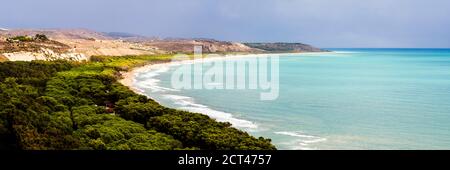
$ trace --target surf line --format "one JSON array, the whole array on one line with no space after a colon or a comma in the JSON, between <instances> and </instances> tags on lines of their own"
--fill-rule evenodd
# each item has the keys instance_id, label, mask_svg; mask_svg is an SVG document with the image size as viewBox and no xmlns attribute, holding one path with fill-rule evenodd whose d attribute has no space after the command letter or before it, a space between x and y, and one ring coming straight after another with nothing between
<instances>
[{"instance_id":1,"label":"surf line","mask_svg":"<svg viewBox=\"0 0 450 170\"><path fill-rule=\"evenodd\" d=\"M231 90L236 89L241 90L245 89L256 90L261 90L260 96L260 100L276 100L279 95L279 55L268 55L257 57L247 57L237 60L229 60L229 56L221 57L216 54L208 54L205 60L202 56L202 47L197 45L194 49L194 60L190 60L188 63L176 68L171 77L171 87L178 90L203 89L209 90L216 89L222 89ZM173 57L173 62L181 61L185 61L190 57L184 54L179 54ZM208 59L215 59L207 63ZM204 69L204 67L209 67L209 69ZM268 61L270 58L270 64Z\"/></svg>"}]
</instances>

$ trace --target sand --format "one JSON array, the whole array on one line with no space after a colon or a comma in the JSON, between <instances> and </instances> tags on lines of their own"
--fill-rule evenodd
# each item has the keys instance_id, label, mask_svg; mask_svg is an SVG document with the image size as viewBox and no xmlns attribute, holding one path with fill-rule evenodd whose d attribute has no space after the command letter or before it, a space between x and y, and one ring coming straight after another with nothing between
<instances>
[{"instance_id":1,"label":"sand","mask_svg":"<svg viewBox=\"0 0 450 170\"><path fill-rule=\"evenodd\" d=\"M149 70L156 69L162 67L166 67L172 65L177 65L186 63L199 62L205 62L214 60L218 60L234 58L251 57L261 57L269 55L285 55L283 56L289 55L308 54L329 53L334 53L332 52L312 52L310 53L288 53L254 54L248 54L226 55L221 55L217 57L203 58L190 60L178 61L169 61L161 63L152 63L142 66L133 68L127 72L121 72L122 77L123 78L118 81L122 84L128 87L135 92L139 94L143 94L143 92L134 86L135 79L136 75L142 72L148 72Z\"/></svg>"}]
</instances>

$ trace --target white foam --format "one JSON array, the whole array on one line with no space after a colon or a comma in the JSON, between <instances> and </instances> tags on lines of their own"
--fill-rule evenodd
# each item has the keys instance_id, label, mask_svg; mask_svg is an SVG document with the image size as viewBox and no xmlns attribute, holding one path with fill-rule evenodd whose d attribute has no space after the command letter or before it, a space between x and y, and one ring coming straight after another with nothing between
<instances>
[{"instance_id":1,"label":"white foam","mask_svg":"<svg viewBox=\"0 0 450 170\"><path fill-rule=\"evenodd\" d=\"M290 149L301 150L308 150L317 149L309 146L312 144L326 141L328 139L310 135L306 135L300 132L291 132L283 131L281 132L273 132L276 134L285 135L299 138L295 140L290 144L288 145L294 146Z\"/></svg>"},{"instance_id":2,"label":"white foam","mask_svg":"<svg viewBox=\"0 0 450 170\"><path fill-rule=\"evenodd\" d=\"M194 99L190 97L177 95L167 94L162 96L164 97L164 98L172 100L173 103L180 106L178 109L193 112L204 114L218 121L223 122L227 122L231 123L233 127L240 128L244 128L248 130L256 129L258 126L254 123L250 121L236 118L230 113L214 110L204 105L195 103Z\"/></svg>"},{"instance_id":3,"label":"white foam","mask_svg":"<svg viewBox=\"0 0 450 170\"><path fill-rule=\"evenodd\" d=\"M182 100L191 99L193 98L185 96L173 95L164 95L165 99L166 98L177 100Z\"/></svg>"},{"instance_id":4,"label":"white foam","mask_svg":"<svg viewBox=\"0 0 450 170\"><path fill-rule=\"evenodd\" d=\"M179 90L163 87L149 84L141 83L137 83L136 87L137 86L139 88L148 89L146 90L151 90L152 93L159 92L173 91L177 91Z\"/></svg>"},{"instance_id":5,"label":"white foam","mask_svg":"<svg viewBox=\"0 0 450 170\"><path fill-rule=\"evenodd\" d=\"M161 81L155 77L159 76L162 73L167 72L169 69L169 67L162 66L154 69L150 69L149 71L145 72L137 72L135 75L134 83L133 84L137 87L143 89L147 89L154 93L155 92L175 91L180 91L176 89L159 86L158 85L160 82ZM144 79L142 80L137 80L137 77L139 77L139 79Z\"/></svg>"},{"instance_id":6,"label":"white foam","mask_svg":"<svg viewBox=\"0 0 450 170\"><path fill-rule=\"evenodd\" d=\"M315 148L305 147L301 146L295 146L291 149L296 150L318 150Z\"/></svg>"},{"instance_id":7,"label":"white foam","mask_svg":"<svg viewBox=\"0 0 450 170\"><path fill-rule=\"evenodd\" d=\"M252 129L256 129L258 126L254 123L250 121L241 119L234 118L232 114L215 110L211 109L207 107L180 107L179 109L185 110L187 111L199 113L204 114L218 121L223 122L227 122L231 123L233 127L240 128Z\"/></svg>"},{"instance_id":8,"label":"white foam","mask_svg":"<svg viewBox=\"0 0 450 170\"><path fill-rule=\"evenodd\" d=\"M169 92L180 91L175 89L159 86L161 81L157 78L161 73L169 71L170 67L182 64L190 64L194 61L193 60L182 62L175 62L165 65L154 65L150 68L144 68L136 72L134 81L133 85L140 91L146 91L150 90L153 95L162 95L162 97L171 100L174 104L179 106L178 109L204 114L218 121L223 122L227 122L231 123L233 127L239 128L243 128L250 131L254 131L258 126L254 123L250 121L236 118L230 113L214 110L204 105L195 103L194 99L190 97L171 94L166 93ZM203 62L206 60L202 60Z\"/></svg>"},{"instance_id":9,"label":"white foam","mask_svg":"<svg viewBox=\"0 0 450 170\"><path fill-rule=\"evenodd\" d=\"M192 98L186 96L170 95L163 95L164 98L170 99L176 104L185 107L193 107L206 108L208 107L200 104L196 104Z\"/></svg>"},{"instance_id":10,"label":"white foam","mask_svg":"<svg viewBox=\"0 0 450 170\"><path fill-rule=\"evenodd\" d=\"M318 137L307 135L305 135L298 132L289 132L284 131L280 132L273 132L276 134L286 135L295 137L308 138L316 138Z\"/></svg>"}]
</instances>

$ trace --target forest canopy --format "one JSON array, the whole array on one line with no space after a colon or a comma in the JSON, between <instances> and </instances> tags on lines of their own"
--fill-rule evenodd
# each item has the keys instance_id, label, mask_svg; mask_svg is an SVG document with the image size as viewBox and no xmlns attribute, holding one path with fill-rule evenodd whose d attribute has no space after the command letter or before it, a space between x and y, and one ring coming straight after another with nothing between
<instances>
[{"instance_id":1,"label":"forest canopy","mask_svg":"<svg viewBox=\"0 0 450 170\"><path fill-rule=\"evenodd\" d=\"M148 98L133 92L125 86L117 82L120 77L120 71L125 71L133 67L151 62L160 62L169 60L171 56L162 55L158 56L135 56L113 57L95 56L92 61L83 63L78 62L60 61L0 62L0 149L51 150L72 150L76 149L99 150L165 150L186 149L239 150L255 149L262 150L271 150L275 149L270 139L256 138L243 131L234 128L228 123L218 122L205 115L167 108Z\"/></svg>"}]
</instances>

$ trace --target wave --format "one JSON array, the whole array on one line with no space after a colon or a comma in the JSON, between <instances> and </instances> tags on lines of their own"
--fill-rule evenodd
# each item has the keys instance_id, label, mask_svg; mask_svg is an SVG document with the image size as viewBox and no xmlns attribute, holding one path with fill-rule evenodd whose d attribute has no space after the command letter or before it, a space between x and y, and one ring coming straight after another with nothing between
<instances>
[{"instance_id":1,"label":"wave","mask_svg":"<svg viewBox=\"0 0 450 170\"><path fill-rule=\"evenodd\" d=\"M230 122L234 127L239 128L252 129L256 129L258 126L254 123L250 121L236 118L230 113L214 110L204 105L195 103L194 99L190 97L184 96L175 95L169 94L168 94L161 96L165 98L172 100L172 102L176 105L181 106L177 108L177 109L204 114L209 116L221 122Z\"/></svg>"},{"instance_id":2,"label":"wave","mask_svg":"<svg viewBox=\"0 0 450 170\"><path fill-rule=\"evenodd\" d=\"M159 67L156 69L151 69L143 70L135 75L135 79L133 84L137 89L137 90L150 97L150 95L145 93L151 93L151 96L158 96L162 98L168 99L173 105L178 106L176 109L199 113L206 115L218 121L223 122L229 122L234 127L251 131L255 131L258 127L255 123L250 121L236 118L230 113L219 111L212 109L207 106L201 104L197 104L193 98L187 96L183 96L171 94L171 92L175 92L180 90L164 87L159 85L161 81L158 78L159 75L170 70L168 67L178 65L172 62L170 65ZM153 98L156 100L158 97Z\"/></svg>"},{"instance_id":3,"label":"wave","mask_svg":"<svg viewBox=\"0 0 450 170\"><path fill-rule=\"evenodd\" d=\"M204 114L220 122L227 122L231 123L233 127L240 128L244 128L248 130L254 130L259 127L254 123L250 121L236 118L230 113L228 113L211 109L207 107L179 107L178 109L186 110L187 111L199 113Z\"/></svg>"},{"instance_id":4,"label":"wave","mask_svg":"<svg viewBox=\"0 0 450 170\"><path fill-rule=\"evenodd\" d=\"M137 83L135 83L135 86L142 89L149 90L154 93L157 92L175 91L179 91L180 90L169 88L168 88L156 85L159 81L160 80L153 79L149 79L145 81L140 81Z\"/></svg>"},{"instance_id":5,"label":"wave","mask_svg":"<svg viewBox=\"0 0 450 170\"><path fill-rule=\"evenodd\" d=\"M173 101L175 105L176 104L179 105L183 107L194 107L203 108L207 108L207 106L199 104L196 104L191 97L184 96L172 95L163 95L163 97L169 99Z\"/></svg>"},{"instance_id":6,"label":"wave","mask_svg":"<svg viewBox=\"0 0 450 170\"><path fill-rule=\"evenodd\" d=\"M310 135L307 135L301 132L294 132L282 131L280 132L274 132L275 134L284 135L288 136L297 137L298 139L291 141L293 142L288 145L292 146L292 149L299 150L309 150L316 149L309 146L310 145L312 144L326 141L328 139L324 138Z\"/></svg>"},{"instance_id":7,"label":"wave","mask_svg":"<svg viewBox=\"0 0 450 170\"><path fill-rule=\"evenodd\" d=\"M295 137L310 138L316 138L318 137L307 135L301 134L298 132L286 132L282 131L284 132L273 132L276 134L286 135Z\"/></svg>"},{"instance_id":8,"label":"wave","mask_svg":"<svg viewBox=\"0 0 450 170\"><path fill-rule=\"evenodd\" d=\"M145 72L138 72L135 76L134 86L138 87L138 88L151 90L152 93L157 92L174 91L178 91L180 90L165 87L159 86L158 85L160 81L157 77L158 76L162 73L169 71L169 67L165 66L161 67L157 68L159 69L151 69Z\"/></svg>"}]
</instances>

